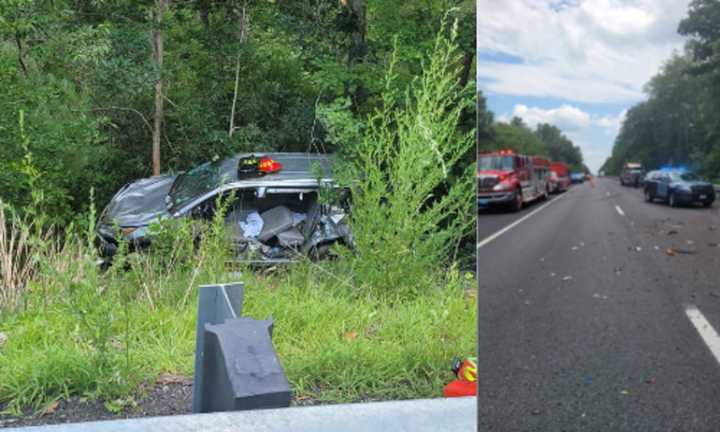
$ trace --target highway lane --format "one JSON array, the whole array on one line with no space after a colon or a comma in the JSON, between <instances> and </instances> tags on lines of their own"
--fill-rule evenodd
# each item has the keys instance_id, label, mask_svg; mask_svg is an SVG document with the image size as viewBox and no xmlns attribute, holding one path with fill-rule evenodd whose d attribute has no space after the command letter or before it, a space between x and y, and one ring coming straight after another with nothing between
<instances>
[{"instance_id":1,"label":"highway lane","mask_svg":"<svg viewBox=\"0 0 720 432\"><path fill-rule=\"evenodd\" d=\"M548 202L563 195L551 195L549 199L545 201L539 200L533 202L527 205L520 211L514 212L506 208L498 207L478 209L478 215L482 223L478 225L477 238L481 240L490 236L494 233L520 219Z\"/></svg>"},{"instance_id":2,"label":"highway lane","mask_svg":"<svg viewBox=\"0 0 720 432\"><path fill-rule=\"evenodd\" d=\"M645 204L640 190L621 187L616 180L600 179L594 189L586 182L549 203L534 206L518 214L480 214L478 230L479 327L479 429L498 431L656 431L720 431L720 366L712 351L712 329L720 330L720 211L717 202L712 209L671 208L661 203ZM486 244L481 241L535 211L532 215ZM691 320L686 305L695 305L706 323Z\"/></svg>"}]
</instances>

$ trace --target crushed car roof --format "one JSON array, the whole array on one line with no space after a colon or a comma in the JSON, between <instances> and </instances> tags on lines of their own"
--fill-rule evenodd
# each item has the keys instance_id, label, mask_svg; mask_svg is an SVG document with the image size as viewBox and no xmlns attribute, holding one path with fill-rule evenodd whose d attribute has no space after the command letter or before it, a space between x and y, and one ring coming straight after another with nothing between
<instances>
[{"instance_id":1,"label":"crushed car roof","mask_svg":"<svg viewBox=\"0 0 720 432\"><path fill-rule=\"evenodd\" d=\"M230 182L243 181L238 176L238 163L240 159L251 156L262 157L268 157L282 164L282 168L279 172L256 178L252 178L252 183L256 184L265 182L270 183L281 181L295 180L316 179L316 175L314 166L318 166L323 178L333 178L331 168L333 156L329 154L305 153L288 153L276 152L274 153L246 153L238 154L222 162L220 166L220 174Z\"/></svg>"}]
</instances>

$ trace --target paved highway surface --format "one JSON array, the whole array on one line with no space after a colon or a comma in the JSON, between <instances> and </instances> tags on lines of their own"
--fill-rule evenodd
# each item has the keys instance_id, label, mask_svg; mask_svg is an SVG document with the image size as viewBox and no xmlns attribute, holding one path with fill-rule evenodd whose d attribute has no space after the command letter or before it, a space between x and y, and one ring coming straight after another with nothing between
<instances>
[{"instance_id":1,"label":"paved highway surface","mask_svg":"<svg viewBox=\"0 0 720 432\"><path fill-rule=\"evenodd\" d=\"M644 203L641 190L622 187L613 179L599 179L593 189L587 182L554 199L533 205L518 213L480 212L478 221L479 379L478 427L484 431L720 431L720 336L720 242L720 209L717 202L710 208L671 208L664 203Z\"/></svg>"}]
</instances>

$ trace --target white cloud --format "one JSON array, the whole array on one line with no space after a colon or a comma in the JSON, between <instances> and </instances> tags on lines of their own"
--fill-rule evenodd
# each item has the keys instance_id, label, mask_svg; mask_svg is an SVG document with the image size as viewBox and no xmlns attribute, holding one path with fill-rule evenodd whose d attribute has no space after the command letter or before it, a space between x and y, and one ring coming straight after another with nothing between
<instances>
[{"instance_id":1,"label":"white cloud","mask_svg":"<svg viewBox=\"0 0 720 432\"><path fill-rule=\"evenodd\" d=\"M627 113L626 109L622 111L617 115L595 116L579 108L569 104L563 104L556 108L546 109L535 107L529 107L523 104L517 104L514 107L511 115L503 115L499 117L499 121L508 121L513 117L520 117L532 128L541 123L548 123L556 126L568 134L579 131L593 126L597 126L604 129L610 134L616 134L619 130L621 125L624 120Z\"/></svg>"},{"instance_id":2,"label":"white cloud","mask_svg":"<svg viewBox=\"0 0 720 432\"><path fill-rule=\"evenodd\" d=\"M537 107L529 107L523 104L516 104L511 113L507 113L498 117L499 121L509 122L512 117L519 117L529 126L534 129L538 124L547 123L557 126L573 143L581 148L585 162L593 171L597 171L608 155L607 143L612 143L617 135L623 122L626 118L627 110L623 110L616 115L609 115L601 116L593 115L579 108L569 104L563 104L556 108L545 109ZM606 138L599 145L593 137L597 130L604 131Z\"/></svg>"},{"instance_id":3,"label":"white cloud","mask_svg":"<svg viewBox=\"0 0 720 432\"><path fill-rule=\"evenodd\" d=\"M529 107L521 104L514 106L513 115L521 118L529 125L533 128L538 124L545 123L549 123L554 125L565 131L570 131L585 128L591 124L591 116L587 113L578 108L568 105L561 105L560 107L552 109L545 109L534 107Z\"/></svg>"},{"instance_id":4,"label":"white cloud","mask_svg":"<svg viewBox=\"0 0 720 432\"><path fill-rule=\"evenodd\" d=\"M642 86L652 76L675 49L681 49L683 41L676 31L678 23L686 13L689 0L583 0L572 3L547 0L478 0L477 21L477 41L480 52L504 53L523 59L521 65L479 59L478 74L481 89L491 92L519 96L551 97L591 103L612 103L633 102L642 99Z\"/></svg>"},{"instance_id":5,"label":"white cloud","mask_svg":"<svg viewBox=\"0 0 720 432\"><path fill-rule=\"evenodd\" d=\"M627 109L625 109L616 116L605 116L595 119L595 123L600 127L605 129L607 134L614 136L618 133L622 125L625 120L627 113Z\"/></svg>"}]
</instances>

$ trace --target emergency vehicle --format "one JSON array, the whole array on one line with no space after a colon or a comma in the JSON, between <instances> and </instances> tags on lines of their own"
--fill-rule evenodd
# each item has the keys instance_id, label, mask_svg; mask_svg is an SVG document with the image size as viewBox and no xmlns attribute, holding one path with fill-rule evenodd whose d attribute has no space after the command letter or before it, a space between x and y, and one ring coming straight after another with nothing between
<instances>
[{"instance_id":1,"label":"emergency vehicle","mask_svg":"<svg viewBox=\"0 0 720 432\"><path fill-rule=\"evenodd\" d=\"M538 199L546 199L549 193L550 161L541 157L518 154L511 150L502 150L494 152L478 154L478 170L477 175L478 187L477 200L479 209L497 205L506 205L517 211L521 209L525 204Z\"/></svg>"}]
</instances>

